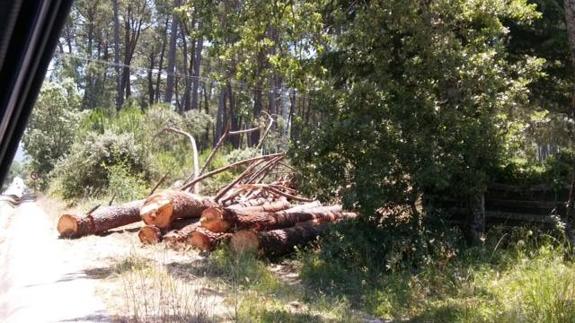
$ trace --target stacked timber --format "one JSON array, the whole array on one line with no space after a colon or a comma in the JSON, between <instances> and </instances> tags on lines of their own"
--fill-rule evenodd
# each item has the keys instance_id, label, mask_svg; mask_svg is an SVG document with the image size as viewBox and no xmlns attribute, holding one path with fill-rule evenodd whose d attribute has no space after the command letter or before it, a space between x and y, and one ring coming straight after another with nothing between
<instances>
[{"instance_id":1,"label":"stacked timber","mask_svg":"<svg viewBox=\"0 0 575 323\"><path fill-rule=\"evenodd\" d=\"M83 214L67 213L60 217L57 227L61 237L76 238L88 235L98 235L118 227L137 222L142 222L138 235L139 240L145 245L162 243L171 248L191 247L204 251L210 251L224 243L229 243L233 251L240 252L257 252L263 255L273 256L289 252L296 246L311 241L331 223L354 218L354 213L344 211L340 205L325 205L306 197L301 196L291 185L289 178L285 176L267 183L263 181L272 170L282 165L283 153L256 157L229 165L189 179L179 190L168 190L156 193L152 192L147 198L115 206L97 207ZM197 193L198 183L204 179L233 167L244 165L244 169L237 177L219 190L212 196L203 196Z\"/></svg>"}]
</instances>

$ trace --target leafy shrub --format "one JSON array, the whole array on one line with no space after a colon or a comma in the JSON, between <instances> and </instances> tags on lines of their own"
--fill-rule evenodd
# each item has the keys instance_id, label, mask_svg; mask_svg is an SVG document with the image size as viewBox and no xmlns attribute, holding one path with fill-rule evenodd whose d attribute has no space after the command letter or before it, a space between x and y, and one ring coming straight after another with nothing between
<instances>
[{"instance_id":1,"label":"leafy shrub","mask_svg":"<svg viewBox=\"0 0 575 323\"><path fill-rule=\"evenodd\" d=\"M370 223L362 221L339 224L322 236L320 240L321 247L314 251L311 256L303 257L304 267L302 275L307 282L325 292L342 291L349 294L359 294L364 285L386 273L416 270L438 262L448 263L458 252L461 242L461 233L457 228L449 227L438 221L426 217L421 225L416 217L402 218L390 217L377 227Z\"/></svg>"},{"instance_id":2,"label":"leafy shrub","mask_svg":"<svg viewBox=\"0 0 575 323\"><path fill-rule=\"evenodd\" d=\"M328 81L314 96L311 109L318 114L316 127L309 126L302 138L308 144L293 148L292 159L310 184L309 193L318 188L339 193L368 216L389 202L401 203L423 194L448 191L453 198L469 198L484 190L491 170L501 162L504 148L501 139L508 127L503 120L517 109L529 107L529 84L539 78L543 60L526 57L510 62L505 44L508 35L503 23L527 24L539 16L534 6L523 3L476 6L474 1L444 2L435 6L426 6L417 1L364 2L355 7L353 16L339 11L333 41L340 50L326 54L322 59ZM434 16L444 22L440 28L433 27L426 15ZM438 47L435 39L442 39L451 45ZM377 42L369 36L377 29ZM410 187L416 194L405 194Z\"/></svg>"},{"instance_id":3,"label":"leafy shrub","mask_svg":"<svg viewBox=\"0 0 575 323\"><path fill-rule=\"evenodd\" d=\"M520 163L516 162L512 162L500 168L494 170L493 175L494 181L504 183L522 185L549 184L558 190L570 184L573 168L573 164L575 157L572 152L564 151L548 157L543 163L537 162L526 162Z\"/></svg>"},{"instance_id":4,"label":"leafy shrub","mask_svg":"<svg viewBox=\"0 0 575 323\"><path fill-rule=\"evenodd\" d=\"M108 182L107 193L116 197L116 200L123 201L130 201L144 197L148 191L148 185L141 174L134 174L130 173L130 169L126 167L122 162L118 164L112 165L107 168L109 180Z\"/></svg>"},{"instance_id":5,"label":"leafy shrub","mask_svg":"<svg viewBox=\"0 0 575 323\"><path fill-rule=\"evenodd\" d=\"M75 142L72 146L69 156L59 162L54 172L56 180L56 190L66 199L80 197L85 195L101 193L110 186L110 170L118 170L112 166L120 165L132 176L148 178L149 174L149 162L140 143L136 143L133 134L119 134L106 131L105 134L89 133L83 142Z\"/></svg>"},{"instance_id":6,"label":"leafy shrub","mask_svg":"<svg viewBox=\"0 0 575 323\"><path fill-rule=\"evenodd\" d=\"M27 153L31 158L30 165L31 171L38 173L44 179L54 167L58 160L67 154L74 139L80 117L79 109L80 101L80 97L74 84L70 80L66 80L60 84L49 82L44 83L30 119L23 139L24 147Z\"/></svg>"}]
</instances>

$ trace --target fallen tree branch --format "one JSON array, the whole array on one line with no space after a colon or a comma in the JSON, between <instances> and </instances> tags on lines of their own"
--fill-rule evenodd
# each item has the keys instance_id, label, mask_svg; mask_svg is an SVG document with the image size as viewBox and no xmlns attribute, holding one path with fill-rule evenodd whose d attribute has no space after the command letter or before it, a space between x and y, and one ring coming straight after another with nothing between
<instances>
[{"instance_id":1,"label":"fallen tree branch","mask_svg":"<svg viewBox=\"0 0 575 323\"><path fill-rule=\"evenodd\" d=\"M234 186L240 181L247 176L260 164L265 160L261 159L259 160L258 160L253 163L233 181L227 185L218 192L214 198L215 201L219 201L219 199L223 196Z\"/></svg>"},{"instance_id":2,"label":"fallen tree branch","mask_svg":"<svg viewBox=\"0 0 575 323\"><path fill-rule=\"evenodd\" d=\"M201 175L206 171L214 156L217 151L223 144L226 138L231 135L239 135L245 133L250 133L261 129L259 127L255 127L253 128L234 131L230 131L226 129L208 156L201 170L200 171L199 175Z\"/></svg>"},{"instance_id":3,"label":"fallen tree branch","mask_svg":"<svg viewBox=\"0 0 575 323\"><path fill-rule=\"evenodd\" d=\"M266 189L277 194L293 200L307 202L311 202L314 200L312 199L307 198L299 196L298 196L283 192L271 186L267 186Z\"/></svg>"},{"instance_id":4,"label":"fallen tree branch","mask_svg":"<svg viewBox=\"0 0 575 323\"><path fill-rule=\"evenodd\" d=\"M192 178L195 179L199 176L200 176L199 161L199 157L198 150L195 138L190 134L188 132L182 131L182 130L170 127L165 127L164 130L180 134L188 137L192 146L193 154L193 158L194 168ZM198 188L194 183L191 187L191 191L195 193L200 193L198 192Z\"/></svg>"},{"instance_id":5,"label":"fallen tree branch","mask_svg":"<svg viewBox=\"0 0 575 323\"><path fill-rule=\"evenodd\" d=\"M269 114L267 112L263 111L263 113L264 113L268 116L269 122L268 127L267 125L266 129L257 146L256 145L256 150L261 148L262 145L270 130L274 122L274 121L273 117Z\"/></svg>"},{"instance_id":6,"label":"fallen tree branch","mask_svg":"<svg viewBox=\"0 0 575 323\"><path fill-rule=\"evenodd\" d=\"M265 164L256 172L252 175L246 180L246 183L255 183L255 180L259 177L264 173L268 173L277 163L285 157L285 155L283 156L279 156L275 158L270 160Z\"/></svg>"},{"instance_id":7,"label":"fallen tree branch","mask_svg":"<svg viewBox=\"0 0 575 323\"><path fill-rule=\"evenodd\" d=\"M260 156L240 161L234 163L217 169L200 176L194 179L181 187L180 190L186 190L194 184L207 178L218 174L232 168L245 164L264 159L265 160L279 156L285 153L276 153L274 154Z\"/></svg>"},{"instance_id":8,"label":"fallen tree branch","mask_svg":"<svg viewBox=\"0 0 575 323\"><path fill-rule=\"evenodd\" d=\"M165 180L167 178L168 174L165 174L158 182L153 188L148 195L149 196L153 194L157 189Z\"/></svg>"}]
</instances>

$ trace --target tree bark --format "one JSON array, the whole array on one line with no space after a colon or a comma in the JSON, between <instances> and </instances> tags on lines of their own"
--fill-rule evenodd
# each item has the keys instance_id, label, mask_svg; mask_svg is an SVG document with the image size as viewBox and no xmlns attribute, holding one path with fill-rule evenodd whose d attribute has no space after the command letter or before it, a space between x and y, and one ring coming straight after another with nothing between
<instances>
[{"instance_id":1,"label":"tree bark","mask_svg":"<svg viewBox=\"0 0 575 323\"><path fill-rule=\"evenodd\" d=\"M178 18L176 14L173 14L171 26L170 36L170 40L168 48L167 67L167 73L166 90L164 100L164 102L171 104L172 100L174 91L175 81L175 75L176 52L176 48L178 29ZM174 5L177 8L180 4L180 0L175 0Z\"/></svg>"},{"instance_id":2,"label":"tree bark","mask_svg":"<svg viewBox=\"0 0 575 323\"><path fill-rule=\"evenodd\" d=\"M242 230L232 235L230 242L230 246L233 251L237 253L256 252L271 257L286 254L292 252L297 245L302 245L311 241L327 228L327 223L319 224L314 221L308 221L286 229L279 229L275 230L258 232L249 230Z\"/></svg>"},{"instance_id":3,"label":"tree bark","mask_svg":"<svg viewBox=\"0 0 575 323\"><path fill-rule=\"evenodd\" d=\"M217 145L218 138L220 138L224 131L226 120L226 109L225 105L226 97L226 90L223 86L220 90L220 93L218 103L218 107L216 117L216 124L214 136L214 140L213 145Z\"/></svg>"},{"instance_id":4,"label":"tree bark","mask_svg":"<svg viewBox=\"0 0 575 323\"><path fill-rule=\"evenodd\" d=\"M112 0L113 4L113 13L114 19L113 23L114 51L114 63L116 86L116 108L119 109L123 104L123 98L121 81L120 70L120 32L119 11L118 0Z\"/></svg>"},{"instance_id":5,"label":"tree bark","mask_svg":"<svg viewBox=\"0 0 575 323\"><path fill-rule=\"evenodd\" d=\"M565 21L566 23L571 59L573 68L575 68L575 0L564 0ZM575 196L575 162L572 168L572 177L571 186L568 199L565 217L566 226L565 230L567 236L570 241L572 246L575 245L575 222L573 218L572 210L574 206ZM575 121L575 85L572 90L571 109L570 118ZM575 136L575 130L571 127L571 137Z\"/></svg>"},{"instance_id":6,"label":"tree bark","mask_svg":"<svg viewBox=\"0 0 575 323\"><path fill-rule=\"evenodd\" d=\"M74 238L92 234L98 234L103 233L111 229L132 223L140 221L140 208L143 204L144 200L139 200L119 205L99 208L87 216L81 216L73 214L63 214L59 219L57 226L58 231L61 237L65 237Z\"/></svg>"},{"instance_id":7,"label":"tree bark","mask_svg":"<svg viewBox=\"0 0 575 323\"><path fill-rule=\"evenodd\" d=\"M169 19L170 18L166 17L166 20L163 33L161 49L158 68L158 72L156 76L156 81L155 92L154 103L160 102L161 75L162 71L164 62L164 58L167 41L167 33L168 29Z\"/></svg>"},{"instance_id":8,"label":"tree bark","mask_svg":"<svg viewBox=\"0 0 575 323\"><path fill-rule=\"evenodd\" d=\"M262 108L262 88L261 90L262 85L260 81L256 83L256 87L254 90L254 103L253 110L254 118L258 121L261 114ZM250 142L250 146L257 146L259 142L260 138L260 131L251 133Z\"/></svg>"},{"instance_id":9,"label":"tree bark","mask_svg":"<svg viewBox=\"0 0 575 323\"><path fill-rule=\"evenodd\" d=\"M148 89L148 105L152 105L154 102L154 97L155 93L154 88L153 70L155 66L155 51L151 51L150 53L149 60L150 66L149 64L149 69L147 73Z\"/></svg>"},{"instance_id":10,"label":"tree bark","mask_svg":"<svg viewBox=\"0 0 575 323\"><path fill-rule=\"evenodd\" d=\"M188 46L188 41L187 41L183 26L182 26L181 30L183 58L183 69L187 75L184 79L184 92L182 102L182 112L190 110L191 104L191 96L192 84L191 80L189 76L191 70L193 66L193 59L195 43L192 41L191 55L189 55ZM188 56L190 58L188 61Z\"/></svg>"},{"instance_id":11,"label":"tree bark","mask_svg":"<svg viewBox=\"0 0 575 323\"><path fill-rule=\"evenodd\" d=\"M233 228L237 230L248 229L252 229L259 231L270 230L294 226L298 223L316 219L317 223L333 222L344 219L355 217L355 213L343 212L340 206L326 206L324 207L319 207L306 210L291 210L291 209L270 213L268 212L247 214L228 209L223 210L220 214L212 213L202 214L201 226L216 232L225 232Z\"/></svg>"},{"instance_id":12,"label":"tree bark","mask_svg":"<svg viewBox=\"0 0 575 323\"><path fill-rule=\"evenodd\" d=\"M227 82L227 89L229 102L230 124L230 130L234 131L235 130L239 130L240 128L238 112L236 107L234 95L232 87L230 82ZM230 138L230 142L235 149L239 148L240 144L240 136L234 136Z\"/></svg>"},{"instance_id":13,"label":"tree bark","mask_svg":"<svg viewBox=\"0 0 575 323\"><path fill-rule=\"evenodd\" d=\"M200 80L199 79L201 70L201 66L203 45L204 42L202 37L200 36L197 40L194 51L194 55L192 75L192 88L191 109L199 109L198 103L199 89ZM201 21L198 27L201 28Z\"/></svg>"}]
</instances>

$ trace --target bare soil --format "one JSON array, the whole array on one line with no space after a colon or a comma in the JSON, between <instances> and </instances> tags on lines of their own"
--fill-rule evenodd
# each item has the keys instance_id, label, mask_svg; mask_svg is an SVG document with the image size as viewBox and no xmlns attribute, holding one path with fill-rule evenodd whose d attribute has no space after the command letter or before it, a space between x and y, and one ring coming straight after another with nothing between
<instances>
[{"instance_id":1,"label":"bare soil","mask_svg":"<svg viewBox=\"0 0 575 323\"><path fill-rule=\"evenodd\" d=\"M142 248L137 237L137 231L142 223L134 224L117 229L102 236L89 236L78 239L59 239L56 229L57 216L65 208L61 203L40 197L37 202L26 202L15 208L0 203L0 308L0 322L103 322L118 321L122 322L138 320L147 321L165 321L168 315L179 315L199 310L213 319L225 320L229 315L225 297L218 288L206 283L206 277L201 272L201 264L206 260L193 250L174 251L159 246ZM139 313L153 308L152 301L161 296L153 294L158 292L167 293L163 285L176 285L185 279L186 285L185 297L202 298L201 309L175 309L172 314L165 311L158 313ZM138 274L148 277L132 277L133 267L143 260L162 268L161 273L142 271ZM133 303L137 297L139 302L151 302L142 309L140 305L129 307ZM178 321L186 318L178 317Z\"/></svg>"}]
</instances>

